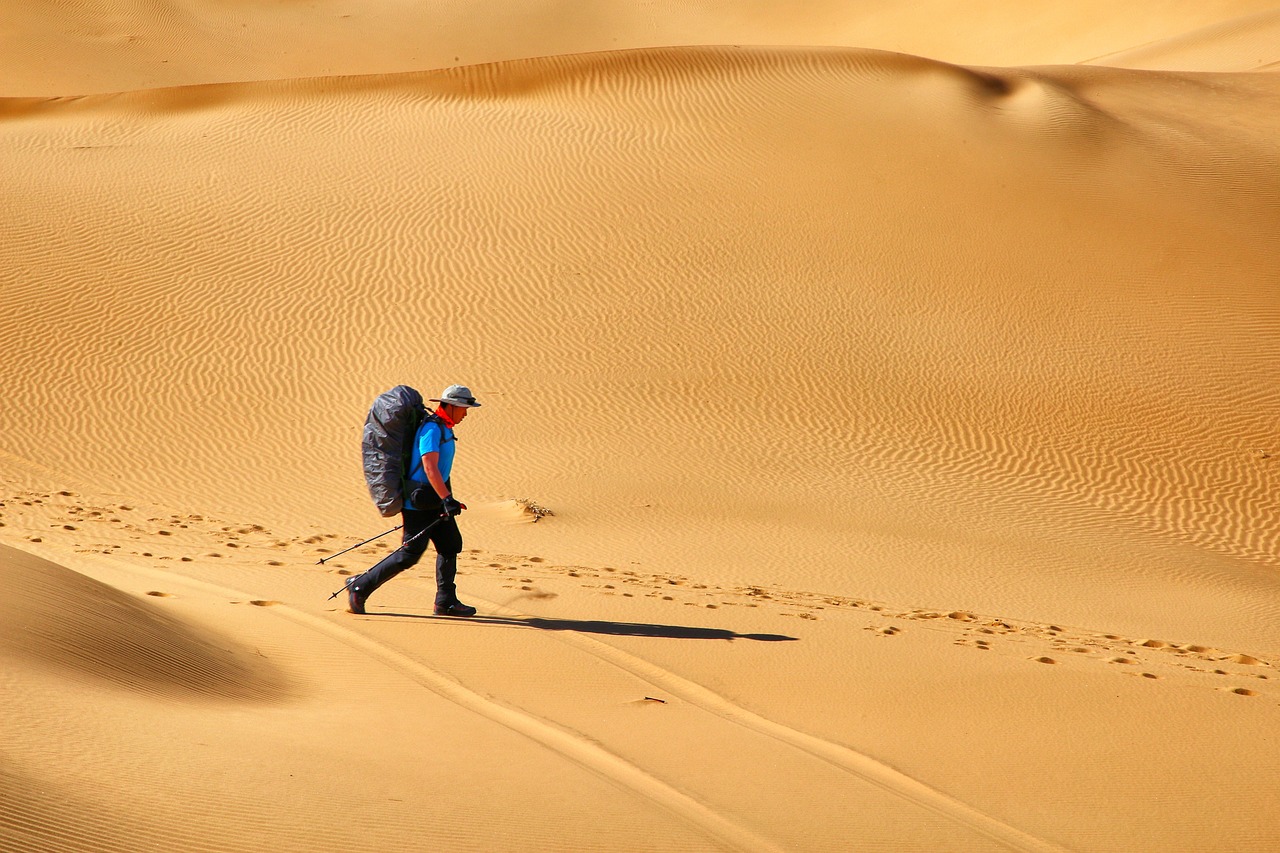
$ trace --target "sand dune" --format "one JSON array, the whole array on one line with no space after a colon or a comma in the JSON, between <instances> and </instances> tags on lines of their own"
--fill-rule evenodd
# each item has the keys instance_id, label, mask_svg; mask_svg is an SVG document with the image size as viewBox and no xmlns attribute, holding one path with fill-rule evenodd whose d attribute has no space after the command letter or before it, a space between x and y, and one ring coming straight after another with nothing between
<instances>
[{"instance_id":1,"label":"sand dune","mask_svg":"<svg viewBox=\"0 0 1280 853\"><path fill-rule=\"evenodd\" d=\"M9 183L30 188L7 259L25 274L12 286L13 413L54 407L62 388L45 377L93 375L77 388L92 416L51 437L39 421L9 418L12 446L38 448L43 463L177 506L198 491L200 505L234 517L340 525L368 517L352 451L352 422L379 390L407 376L468 373L501 404L475 427L473 493L496 501L529 496L556 510L561 529L604 524L611 536L555 536L556 559L608 563L618 546L670 571L696 564L720 580L771 578L809 586L854 562L868 583L889 563L968 552L975 528L1039 551L1038 571L1079 574L1080 549L1172 541L1224 559L1269 560L1276 550L1270 444L1274 328L1275 85L1271 76L1154 77L1107 69L987 72L876 52L691 49L540 60L413 76L189 88L53 102L11 100ZM682 530L697 552L651 548L651 530ZM1114 568L1141 574L1165 563L1140 549ZM954 588L930 576L911 595L968 588L960 567ZM549 405L566 427L555 435L531 426ZM78 344L52 353L41 342L53 326ZM1015 548L995 571L1017 573L1024 559ZM489 534L507 547L524 533L498 526ZM155 147L182 153L147 171ZM195 429L154 430L156 414ZM137 464L139 437L160 465ZM1040 596L1015 594L1007 604L1030 607ZM315 444L299 456L298 429ZM1070 545L1043 549L1065 530Z\"/></svg>"},{"instance_id":2,"label":"sand dune","mask_svg":"<svg viewBox=\"0 0 1280 853\"><path fill-rule=\"evenodd\" d=\"M63 671L105 683L162 695L264 700L288 695L288 684L265 662L178 622L116 590L62 567L9 548L0 549L0 579L7 593L0 605L0 618L7 627L0 650L10 665Z\"/></svg>"},{"instance_id":3,"label":"sand dune","mask_svg":"<svg viewBox=\"0 0 1280 853\"><path fill-rule=\"evenodd\" d=\"M44 597L4 613L17 638L41 643L39 648L5 648L3 803L0 807L0 849L48 851L261 850L264 837L285 849L421 850L424 822L447 814L450 849L592 849L598 820L642 840L635 849L705 849L709 839L754 837L634 767L575 737L460 687L433 669L380 644L306 614L272 618L272 611L291 612L276 601L227 600L224 587L170 578L152 609L82 574L6 549L6 575ZM220 624L255 651L258 670L287 669L291 690L253 691L254 677L225 680L227 639L216 654L190 638L196 629L158 610L161 604ZM144 575L107 560L78 559L78 571L118 585L135 588ZM526 774L555 779L555 790L573 809L542 803ZM104 603L88 611L58 605L95 599ZM92 630L114 621L120 625L112 634ZM52 614L65 618L66 627L48 625ZM665 808L684 818L664 821Z\"/></svg>"},{"instance_id":4,"label":"sand dune","mask_svg":"<svg viewBox=\"0 0 1280 853\"><path fill-rule=\"evenodd\" d=\"M1267 4L1168 2L1106 15L1088 4L1020 17L1004 2L957 9L941 0L926 7L831 6L804 18L759 7L610 8L564 28L561 8L342 6L249 11L193 4L30 7L0 101L0 176L8 190L0 249L0 580L0 678L0 849L63 850L577 850L1206 850L1273 848L1276 708L1280 309L1280 77L1266 73ZM460 429L458 491L467 502L462 592L482 613L469 622L432 618L429 571L408 572L353 618L328 594L387 551L392 537L319 566L315 561L393 524L372 512L359 472L358 429L374 395L402 381L431 392L452 381L468 382L486 405ZM45 790L60 802L39 825ZM420 38L429 12L441 38Z\"/></svg>"},{"instance_id":5,"label":"sand dune","mask_svg":"<svg viewBox=\"0 0 1280 853\"><path fill-rule=\"evenodd\" d=\"M207 83L419 71L556 55L640 48L713 45L831 46L890 50L961 63L992 65L1065 64L1124 51L1257 13L1265 33L1271 0L1152 0L1120 6L1100 0L1031 5L1000 0L927 0L911 3L810 1L802 13L761 2L558 3L525 1L459 4L447 2L379 3L326 0L300 5L223 4L188 0L116 0L110 3L25 2L10 10L10 25L0 35L0 52L11 59L0 70L0 95L58 96ZM1137 66L1192 70L1243 70L1254 66L1233 61L1223 50L1196 53L1207 65L1189 64L1195 58L1179 48L1170 66L1149 51ZM1235 45L1275 43L1236 26Z\"/></svg>"},{"instance_id":6,"label":"sand dune","mask_svg":"<svg viewBox=\"0 0 1280 853\"><path fill-rule=\"evenodd\" d=\"M1099 833L1115 834L1144 796L1221 797L1251 815L1269 796L1255 784L1270 759L1248 746L1270 711L1269 661L1232 649L1008 621L970 612L904 611L872 602L757 588L739 592L693 582L481 552L466 554L469 595L488 614L478 622L443 625L423 617L432 589L414 577L395 585L375 616L359 619L312 614L334 576L305 568L313 542L280 542L277 530L232 530L219 518L182 516L163 537L137 524L152 507L110 508L79 495L26 491L4 497L7 523L53 531L57 519L76 515L81 548L70 554L79 572L142 597L189 620L217 624L286 669L299 690L284 704L158 703L144 695L79 683L29 665L4 670L26 687L3 692L8 731L6 780L23 792L38 767L76 767L68 787L84 801L64 813L38 849L260 849L263 837L290 849L420 849L425 815L447 814L466 834L445 844L450 849L717 849L826 849L852 836L877 845L972 850L1096 849ZM1193 812L1165 830L1155 812L1122 831L1125 838L1161 844L1189 830L1267 842L1265 808L1257 822ZM1159 782L1141 768L1168 772L1169 761L1152 761L1152 743L1193 722L1208 734L1179 748L1197 777ZM19 796L0 808L1 842L22 838L37 803ZM1080 829L1072 805L1033 819L1045 798L1087 801L1096 815ZM1075 755L1047 732L1059 726L1091 734ZM955 725L972 726L968 750L947 739ZM1029 792L1017 806L998 805L1010 785ZM1118 698L1089 704L1071 698L1082 690ZM785 690L767 688L786 661ZM635 595L609 598L606 580ZM253 602L227 584L271 597ZM1226 766L1211 759L1224 751L1236 759Z\"/></svg>"}]
</instances>

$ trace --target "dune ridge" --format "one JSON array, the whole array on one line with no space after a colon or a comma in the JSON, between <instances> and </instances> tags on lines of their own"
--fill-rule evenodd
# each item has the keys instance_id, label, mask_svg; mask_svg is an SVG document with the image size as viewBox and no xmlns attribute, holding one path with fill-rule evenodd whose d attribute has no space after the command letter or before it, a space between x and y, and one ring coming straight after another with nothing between
<instances>
[{"instance_id":1,"label":"dune ridge","mask_svg":"<svg viewBox=\"0 0 1280 853\"><path fill-rule=\"evenodd\" d=\"M664 2L642 7L629 4L578 4L568 26L563 5L543 2L376 4L326 0L298 8L234 6L185 0L119 1L97 5L33 2L13 10L11 26L0 36L0 51L13 58L0 73L0 95L63 96L209 83L393 73L479 65L510 60L615 50L717 45L822 46L881 49L926 56L957 63L1012 66L1073 63L1219 26L1235 27L1250 44L1266 47L1265 20L1257 20L1264 32L1248 36L1248 17L1272 12L1270 0L1153 0L1120 9L1102 0L1028 7L1001 1L926 0L908 7L882 0L854 5L833 0L811 3L802 15L783 14L760 3ZM1174 55L1181 70L1236 70L1229 53L1213 51L1196 54L1203 65L1190 68Z\"/></svg>"}]
</instances>

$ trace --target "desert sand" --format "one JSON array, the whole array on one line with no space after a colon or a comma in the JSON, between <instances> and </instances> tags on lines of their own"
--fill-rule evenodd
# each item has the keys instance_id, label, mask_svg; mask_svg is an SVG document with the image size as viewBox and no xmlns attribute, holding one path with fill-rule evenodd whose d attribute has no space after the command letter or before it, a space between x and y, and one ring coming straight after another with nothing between
<instances>
[{"instance_id":1,"label":"desert sand","mask_svg":"<svg viewBox=\"0 0 1280 853\"><path fill-rule=\"evenodd\" d=\"M305 5L117 1L16 4L0 39L0 174L5 188L0 251L0 851L1260 851L1280 848L1280 144L1280 11L1272 2L1016 3L815 3L802 10L751 1L640 4L318 2ZM360 472L360 429L372 399L400 382L432 395L458 381L484 403L460 428L454 488L466 503L459 589L476 618L434 617L430 558L381 589L358 617L329 594L397 545L396 533L334 558L335 553L397 524L376 514Z\"/></svg>"}]
</instances>

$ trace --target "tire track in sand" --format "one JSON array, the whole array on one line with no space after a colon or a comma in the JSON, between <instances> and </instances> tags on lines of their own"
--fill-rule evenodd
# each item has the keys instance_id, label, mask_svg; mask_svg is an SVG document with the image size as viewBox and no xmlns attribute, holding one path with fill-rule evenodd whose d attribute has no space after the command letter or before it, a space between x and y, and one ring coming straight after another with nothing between
<instances>
[{"instance_id":1,"label":"tire track in sand","mask_svg":"<svg viewBox=\"0 0 1280 853\"><path fill-rule=\"evenodd\" d=\"M548 720L477 693L433 667L331 619L272 600L271 612L369 655L452 703L527 737L568 760L639 795L735 850L781 850L778 846L587 737ZM1066 849L1024 832L852 748L789 727L748 710L709 689L650 662L587 635L555 631L553 637L691 704L711 715L801 751L879 789L969 829L1009 849L1037 853ZM219 597L250 602L255 596L233 588L179 574L110 561L130 572L171 583L176 580ZM495 602L478 599L492 614L526 620L529 615Z\"/></svg>"},{"instance_id":2,"label":"tire track in sand","mask_svg":"<svg viewBox=\"0 0 1280 853\"><path fill-rule=\"evenodd\" d=\"M511 707L473 691L441 672L352 629L343 627L333 621L273 600L271 612L371 656L425 688L463 708L533 740L569 761L646 799L731 849L764 853L784 853L782 848L750 830L731 821L711 808L585 737L561 728L552 722ZM124 565L129 571L172 583L176 580L229 600L251 600L256 597L245 592L183 575L155 571L135 565Z\"/></svg>"},{"instance_id":3,"label":"tire track in sand","mask_svg":"<svg viewBox=\"0 0 1280 853\"><path fill-rule=\"evenodd\" d=\"M638 794L735 850L783 853L782 848L726 818L703 803L584 737L561 728L554 723L476 693L439 671L354 630L342 627L327 619L282 604L272 610L299 624L325 634L357 650L369 654L445 699L529 738L576 764Z\"/></svg>"},{"instance_id":4,"label":"tire track in sand","mask_svg":"<svg viewBox=\"0 0 1280 853\"><path fill-rule=\"evenodd\" d=\"M702 685L684 678L651 662L589 636L572 632L553 631L555 639L568 643L715 716L781 742L845 771L874 786L972 830L1010 849L1030 853L1068 853L1068 849L1014 827L982 811L855 749L794 729L741 707ZM530 615L472 595L473 599L494 614L515 619L528 619Z\"/></svg>"}]
</instances>

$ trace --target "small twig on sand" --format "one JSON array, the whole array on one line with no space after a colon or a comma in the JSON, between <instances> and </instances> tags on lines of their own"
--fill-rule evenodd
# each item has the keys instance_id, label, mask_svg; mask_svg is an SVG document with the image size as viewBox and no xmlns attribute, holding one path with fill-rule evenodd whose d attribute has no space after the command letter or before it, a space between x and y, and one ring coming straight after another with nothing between
<instances>
[{"instance_id":1,"label":"small twig on sand","mask_svg":"<svg viewBox=\"0 0 1280 853\"><path fill-rule=\"evenodd\" d=\"M552 516L555 514L548 508L538 504L531 499L523 498L517 498L515 502L521 509L526 514L533 516L533 522L536 523L545 517Z\"/></svg>"}]
</instances>

